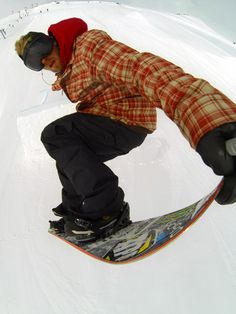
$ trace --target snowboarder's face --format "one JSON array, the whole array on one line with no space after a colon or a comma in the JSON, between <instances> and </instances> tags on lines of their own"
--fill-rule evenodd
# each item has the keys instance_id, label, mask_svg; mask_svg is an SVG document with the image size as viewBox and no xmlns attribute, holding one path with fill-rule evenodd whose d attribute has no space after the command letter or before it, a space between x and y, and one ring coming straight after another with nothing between
<instances>
[{"instance_id":1,"label":"snowboarder's face","mask_svg":"<svg viewBox=\"0 0 236 314\"><path fill-rule=\"evenodd\" d=\"M51 71L55 73L61 72L63 68L62 65L61 60L58 47L55 45L54 45L52 50L49 55L48 55L41 60L42 63L44 67L43 69Z\"/></svg>"}]
</instances>

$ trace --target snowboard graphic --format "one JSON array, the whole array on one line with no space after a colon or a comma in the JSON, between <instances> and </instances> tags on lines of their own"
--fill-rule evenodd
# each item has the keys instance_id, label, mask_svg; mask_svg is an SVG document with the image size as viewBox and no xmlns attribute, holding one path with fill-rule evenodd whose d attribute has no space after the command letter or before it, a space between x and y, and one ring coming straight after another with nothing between
<instances>
[{"instance_id":1,"label":"snowboard graphic","mask_svg":"<svg viewBox=\"0 0 236 314\"><path fill-rule=\"evenodd\" d=\"M143 258L156 252L171 242L181 234L203 214L214 200L218 193L223 183L223 180L211 193L197 202L187 207L174 212L157 217L135 222L123 229L105 239L100 239L94 242L85 244L77 243L75 236L66 236L62 233L58 234L52 229L48 229L50 233L70 244L82 252L102 261L110 263L129 263Z\"/></svg>"}]
</instances>

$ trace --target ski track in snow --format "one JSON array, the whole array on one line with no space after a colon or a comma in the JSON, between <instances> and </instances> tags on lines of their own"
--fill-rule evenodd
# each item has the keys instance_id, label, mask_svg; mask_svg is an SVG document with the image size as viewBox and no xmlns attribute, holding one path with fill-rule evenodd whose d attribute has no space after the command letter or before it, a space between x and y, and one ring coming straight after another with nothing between
<instances>
[{"instance_id":1,"label":"ski track in snow","mask_svg":"<svg viewBox=\"0 0 236 314\"><path fill-rule=\"evenodd\" d=\"M48 220L54 218L50 210L60 202L60 185L53 162L46 153L40 141L41 130L49 123L59 117L74 112L74 106L59 92L52 92L39 74L26 69L14 51L15 39L31 30L46 31L49 25L65 18L76 16L83 18L91 28L103 29L113 37L141 51L151 51L179 65L194 75L208 80L236 102L236 47L201 21L190 16L161 12L111 3L95 2L61 2L57 4L54 2L31 9L28 16L16 24L17 14L0 20L1 28L6 27L7 39L0 38L1 75L0 126L1 169L0 186L0 291L1 297L0 314L78 314L128 314L159 313L164 314L235 313L236 309L236 230L235 226L236 218L235 204L222 207L214 203L198 222L172 244L154 255L136 263L120 266L108 265L92 259L48 234ZM194 152L175 126L162 112L158 110L158 130L147 138L144 144L127 155L107 163L119 177L131 207L132 220L156 216L179 209L199 199L213 189L220 180L202 162L199 156ZM44 73L45 82L52 83L55 78L49 73ZM8 26L14 23L15 28Z\"/></svg>"}]
</instances>

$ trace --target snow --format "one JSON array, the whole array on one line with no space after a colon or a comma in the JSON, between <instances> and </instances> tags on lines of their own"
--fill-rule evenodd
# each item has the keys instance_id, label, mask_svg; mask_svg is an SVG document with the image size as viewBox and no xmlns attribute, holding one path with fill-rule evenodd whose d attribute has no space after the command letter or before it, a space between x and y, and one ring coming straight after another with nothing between
<instances>
[{"instance_id":1,"label":"snow","mask_svg":"<svg viewBox=\"0 0 236 314\"><path fill-rule=\"evenodd\" d=\"M202 21L187 15L160 12L107 2L62 2L58 4L54 2L34 8L17 24L15 14L0 20L7 32L7 39L0 38L1 75L0 80L1 99L0 104L0 149L1 153L0 202L0 314L78 314L144 314L197 314L201 313L232 314L236 312L236 217L235 204L224 206L214 203L199 221L173 243L153 256L132 264L117 266L106 264L92 259L48 234L48 220L54 218L50 210L60 202L60 185L53 160L48 156L40 141L41 131L48 123L63 115L74 111L74 106L59 92L52 92L39 74L25 68L14 52L14 43L19 37L31 30L46 31L49 25L65 18L77 16L88 22L90 28L104 29L114 38L142 51L148 51L158 54L179 65L192 74L206 79L236 102L236 46L214 31ZM158 130L147 138L144 144L129 154L108 163L119 177L131 207L132 220L141 219L159 215L178 209L197 200L212 190L221 179L205 166L198 155L181 135L177 128L162 112L158 110ZM49 73L44 73L44 80L50 84L55 78ZM14 29L8 25L16 23Z\"/></svg>"}]
</instances>

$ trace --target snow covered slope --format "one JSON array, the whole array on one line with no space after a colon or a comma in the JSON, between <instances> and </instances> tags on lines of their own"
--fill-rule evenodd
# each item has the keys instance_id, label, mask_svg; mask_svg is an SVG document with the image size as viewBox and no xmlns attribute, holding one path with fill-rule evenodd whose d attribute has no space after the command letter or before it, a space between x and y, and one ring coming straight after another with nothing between
<instances>
[{"instance_id":1,"label":"snow covered slope","mask_svg":"<svg viewBox=\"0 0 236 314\"><path fill-rule=\"evenodd\" d=\"M83 18L91 28L98 28L106 31L114 38L143 51L149 51L160 55L181 66L188 72L208 80L236 102L236 46L210 29L202 22L190 16L162 13L144 9L138 9L113 3L67 2L53 3L30 10L29 15L17 22L14 15L0 21L7 31L7 39L0 39L0 62L1 66L0 87L1 92L0 107L0 156L1 166L0 189L0 314L106 314L110 313L119 314L197 314L201 313L232 314L236 311L236 205L220 206L214 203L201 220L175 242L157 254L133 264L120 266L107 265L85 256L47 233L48 220L54 217L49 210L60 202L60 187L53 161L47 155L40 142L40 134L45 125L58 117L74 111L74 107L61 93L51 92L50 87L42 79L40 74L27 70L14 52L14 43L18 37L31 30L46 31L49 25L62 19L74 16ZM159 215L181 208L208 193L220 180L205 166L180 133L177 127L158 110L158 130L146 140L142 147L109 163L112 168L120 177L120 183L126 192L126 199L130 202L133 220ZM51 84L54 78L48 73L44 73L44 79Z\"/></svg>"},{"instance_id":2,"label":"snow covered slope","mask_svg":"<svg viewBox=\"0 0 236 314\"><path fill-rule=\"evenodd\" d=\"M236 41L236 22L235 18L236 4L235 0L225 0L223 3L222 0L208 0L207 2L204 0L144 0L122 0L117 2L122 4L151 9L166 12L182 14L189 14L204 21L207 24L215 30L227 38L232 41ZM7 1L1 0L0 18L7 16L13 12L17 12L26 8L31 8L35 6L49 2L46 0L38 0L36 3L29 0L9 0ZM103 2L110 2L110 0L103 0Z\"/></svg>"}]
</instances>

